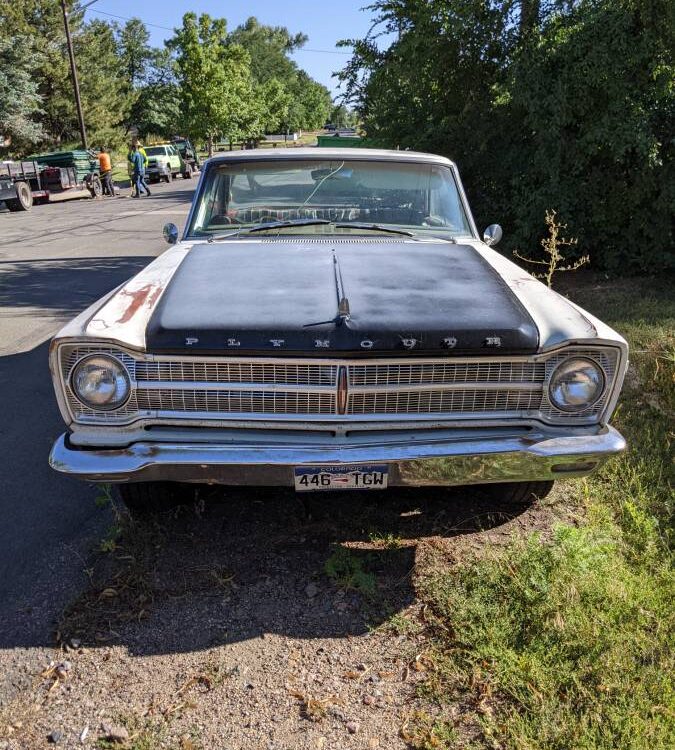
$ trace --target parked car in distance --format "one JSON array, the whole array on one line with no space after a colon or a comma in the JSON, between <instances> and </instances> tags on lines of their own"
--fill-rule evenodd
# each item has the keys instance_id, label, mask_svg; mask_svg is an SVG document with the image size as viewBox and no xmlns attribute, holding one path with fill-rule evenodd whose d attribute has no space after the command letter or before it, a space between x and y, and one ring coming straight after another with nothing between
<instances>
[{"instance_id":1,"label":"parked car in distance","mask_svg":"<svg viewBox=\"0 0 675 750\"><path fill-rule=\"evenodd\" d=\"M604 323L545 286L494 249L502 230L492 224L480 238L454 163L436 155L397 151L304 148L291 150L231 152L207 161L180 241L174 224L164 226L170 248L132 279L76 317L51 341L50 362L57 398L68 431L56 441L49 460L53 468L88 481L118 483L123 499L133 511L155 510L180 500L189 483L289 486L299 491L378 490L394 486L481 485L501 503L545 497L555 480L587 475L625 447L624 438L609 424L625 374L628 352L625 340Z\"/></svg>"},{"instance_id":2,"label":"parked car in distance","mask_svg":"<svg viewBox=\"0 0 675 750\"><path fill-rule=\"evenodd\" d=\"M188 138L176 136L172 139L172 143L178 151L181 158L185 164L190 166L190 171L186 170L183 174L184 177L191 177L194 172L199 171L201 165L197 150Z\"/></svg>"},{"instance_id":3,"label":"parked car in distance","mask_svg":"<svg viewBox=\"0 0 675 750\"><path fill-rule=\"evenodd\" d=\"M159 144L145 147L148 163L146 169L147 176L149 181L155 183L163 179L168 182L180 174L187 178L192 178L192 167L183 161L177 147L172 144Z\"/></svg>"}]
</instances>

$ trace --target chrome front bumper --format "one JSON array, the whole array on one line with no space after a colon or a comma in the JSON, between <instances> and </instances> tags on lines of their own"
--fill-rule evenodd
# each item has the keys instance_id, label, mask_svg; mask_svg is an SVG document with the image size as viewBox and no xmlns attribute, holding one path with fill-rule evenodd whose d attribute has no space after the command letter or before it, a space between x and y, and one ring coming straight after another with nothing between
<instances>
[{"instance_id":1,"label":"chrome front bumper","mask_svg":"<svg viewBox=\"0 0 675 750\"><path fill-rule=\"evenodd\" d=\"M66 434L56 441L50 455L50 464L55 470L87 480L102 482L171 481L242 485L294 486L294 467L330 465L387 464L389 468L389 486L421 486L458 485L516 481L538 481L583 476L592 472L609 458L625 450L625 440L614 428L607 426L594 433L541 433L511 436L501 433L455 438L390 441L365 442L346 438L340 444L308 445L255 442L234 444L174 442L136 442L124 448L85 448L72 446Z\"/></svg>"}]
</instances>

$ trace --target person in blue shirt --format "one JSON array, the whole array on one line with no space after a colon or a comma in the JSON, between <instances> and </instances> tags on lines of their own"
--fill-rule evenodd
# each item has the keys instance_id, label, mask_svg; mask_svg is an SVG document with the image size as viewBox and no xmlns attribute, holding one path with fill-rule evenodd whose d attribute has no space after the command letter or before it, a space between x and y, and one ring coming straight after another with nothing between
<instances>
[{"instance_id":1,"label":"person in blue shirt","mask_svg":"<svg viewBox=\"0 0 675 750\"><path fill-rule=\"evenodd\" d=\"M151 194L145 181L145 157L141 152L137 143L134 143L131 152L128 157L133 169L132 177L135 188L135 193L133 197L139 198L141 194L142 189L149 198Z\"/></svg>"}]
</instances>

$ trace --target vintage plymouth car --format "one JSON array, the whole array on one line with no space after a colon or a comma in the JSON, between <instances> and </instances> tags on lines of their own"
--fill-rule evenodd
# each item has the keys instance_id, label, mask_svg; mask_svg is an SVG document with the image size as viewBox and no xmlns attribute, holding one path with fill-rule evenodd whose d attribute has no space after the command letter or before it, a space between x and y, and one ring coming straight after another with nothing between
<instances>
[{"instance_id":1,"label":"vintage plymouth car","mask_svg":"<svg viewBox=\"0 0 675 750\"><path fill-rule=\"evenodd\" d=\"M50 361L56 394L68 431L55 442L50 458L52 468L90 481L118 483L123 500L134 510L154 510L179 500L190 483L291 486L298 490L384 489L388 486L484 485L502 502L545 496L556 479L587 475L626 446L622 437L609 423L627 366L627 342L605 324L544 285L492 248L502 231L492 224L480 240L455 164L444 158L422 153L377 150L291 149L235 152L209 160L202 174L181 241L174 225L164 227L170 247L140 273L74 319L52 340Z\"/></svg>"}]
</instances>

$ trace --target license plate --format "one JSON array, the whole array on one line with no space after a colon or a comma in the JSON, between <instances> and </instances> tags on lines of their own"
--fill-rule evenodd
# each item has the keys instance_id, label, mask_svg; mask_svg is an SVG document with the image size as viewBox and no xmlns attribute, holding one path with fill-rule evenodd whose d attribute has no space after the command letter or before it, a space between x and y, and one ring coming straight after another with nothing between
<instances>
[{"instance_id":1,"label":"license plate","mask_svg":"<svg viewBox=\"0 0 675 750\"><path fill-rule=\"evenodd\" d=\"M348 490L378 490L387 488L388 472L388 465L357 465L353 466L321 466L295 469L295 491Z\"/></svg>"}]
</instances>

